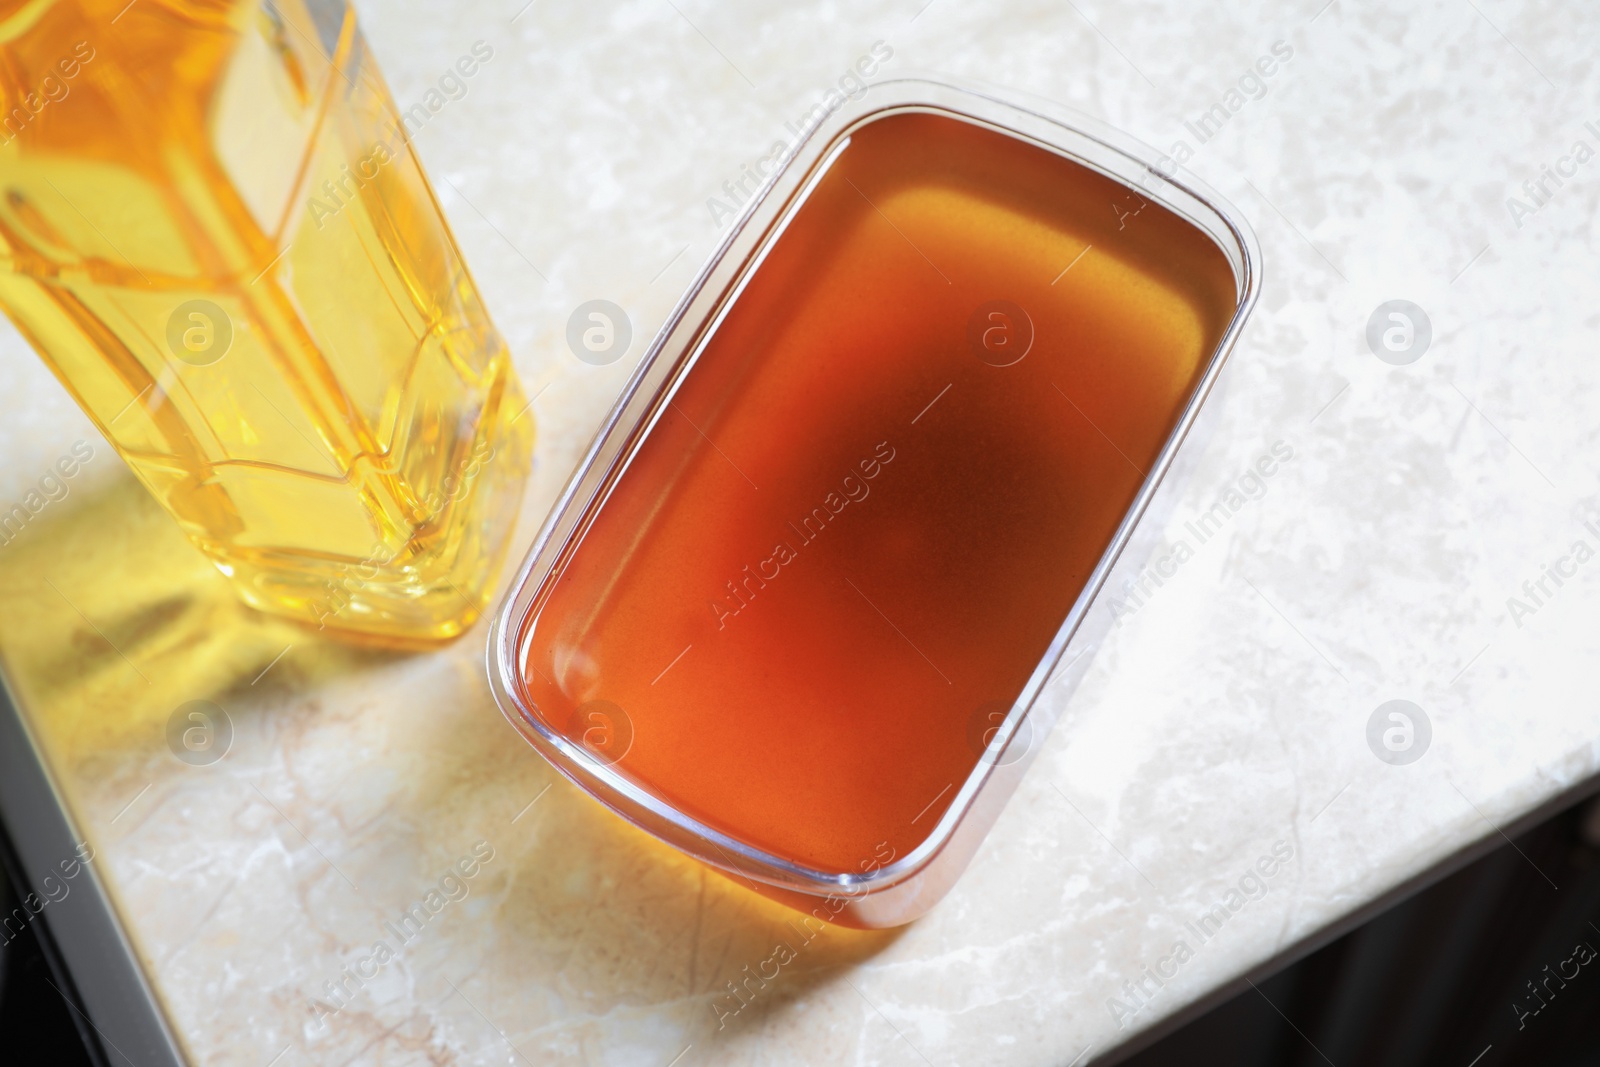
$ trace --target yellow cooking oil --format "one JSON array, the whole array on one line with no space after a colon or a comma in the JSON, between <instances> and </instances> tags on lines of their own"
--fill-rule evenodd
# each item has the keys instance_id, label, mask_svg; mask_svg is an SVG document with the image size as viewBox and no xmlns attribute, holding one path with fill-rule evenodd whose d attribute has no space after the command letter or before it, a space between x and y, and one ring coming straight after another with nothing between
<instances>
[{"instance_id":1,"label":"yellow cooking oil","mask_svg":"<svg viewBox=\"0 0 1600 1067\"><path fill-rule=\"evenodd\" d=\"M483 611L517 511L529 463L534 424L504 343L489 319L350 8L338 0L0 0L0 305L144 484L252 606L317 627L397 645L427 645L456 636Z\"/></svg>"}]
</instances>

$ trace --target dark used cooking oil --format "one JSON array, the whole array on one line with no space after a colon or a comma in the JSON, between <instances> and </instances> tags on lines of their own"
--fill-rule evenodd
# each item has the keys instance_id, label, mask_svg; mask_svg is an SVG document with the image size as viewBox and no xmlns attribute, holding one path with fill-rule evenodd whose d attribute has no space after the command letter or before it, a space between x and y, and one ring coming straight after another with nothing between
<instances>
[{"instance_id":1,"label":"dark used cooking oil","mask_svg":"<svg viewBox=\"0 0 1600 1067\"><path fill-rule=\"evenodd\" d=\"M548 722L678 811L751 846L815 870L855 873L909 852L927 837L979 759L991 730L1040 662L1179 419L1237 307L1235 278L1221 250L1196 227L1120 183L1017 137L936 112L891 114L857 129L776 242L632 456L527 623L522 664L528 700Z\"/></svg>"}]
</instances>

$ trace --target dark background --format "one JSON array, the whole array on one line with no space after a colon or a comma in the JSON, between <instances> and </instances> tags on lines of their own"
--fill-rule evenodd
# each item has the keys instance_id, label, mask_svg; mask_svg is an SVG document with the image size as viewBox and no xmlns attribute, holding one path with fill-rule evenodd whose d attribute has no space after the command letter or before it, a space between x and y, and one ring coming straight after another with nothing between
<instances>
[{"instance_id":1,"label":"dark background","mask_svg":"<svg viewBox=\"0 0 1600 1067\"><path fill-rule=\"evenodd\" d=\"M64 985L47 963L40 919L35 917L16 938L6 943L6 932L0 932L0 1063L45 1067L95 1067L73 1018L73 1013L58 990ZM9 916L19 907L19 899L6 875L6 864L0 862L0 917ZM0 849L9 856L9 847Z\"/></svg>"},{"instance_id":2,"label":"dark background","mask_svg":"<svg viewBox=\"0 0 1600 1067\"><path fill-rule=\"evenodd\" d=\"M1124 1067L1328 1067L1474 1067L1600 1065L1600 803L1592 800L1573 807L1347 935L1246 991L1124 1063ZM1589 964L1568 963L1580 941L1598 954ZM1529 992L1529 981L1536 983L1545 1006ZM1578 974L1563 984L1557 968Z\"/></svg>"},{"instance_id":3,"label":"dark background","mask_svg":"<svg viewBox=\"0 0 1600 1067\"><path fill-rule=\"evenodd\" d=\"M1122 1063L1127 1067L1409 1067L1600 1066L1600 801L1588 801L1563 813L1243 993ZM105 1061L90 1032L63 997L72 986L53 968L47 932L36 918L19 938L0 946L0 1063L48 1064L52 1067L96 1067ZM18 902L0 867L0 915L11 913ZM1587 965L1577 964L1573 949L1582 942L1597 954ZM1527 987L1535 982L1543 1005Z\"/></svg>"}]
</instances>

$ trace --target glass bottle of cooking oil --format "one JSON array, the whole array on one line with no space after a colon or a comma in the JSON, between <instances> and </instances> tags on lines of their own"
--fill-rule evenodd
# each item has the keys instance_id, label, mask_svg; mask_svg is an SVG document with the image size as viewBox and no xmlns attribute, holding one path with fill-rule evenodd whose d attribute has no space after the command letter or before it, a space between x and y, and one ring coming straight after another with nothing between
<instances>
[{"instance_id":1,"label":"glass bottle of cooking oil","mask_svg":"<svg viewBox=\"0 0 1600 1067\"><path fill-rule=\"evenodd\" d=\"M482 611L520 500L532 439L532 421L502 340L489 320L409 142L409 133L343 0L0 0L0 305L148 488L253 606L313 625L400 645L436 643L461 633Z\"/></svg>"}]
</instances>

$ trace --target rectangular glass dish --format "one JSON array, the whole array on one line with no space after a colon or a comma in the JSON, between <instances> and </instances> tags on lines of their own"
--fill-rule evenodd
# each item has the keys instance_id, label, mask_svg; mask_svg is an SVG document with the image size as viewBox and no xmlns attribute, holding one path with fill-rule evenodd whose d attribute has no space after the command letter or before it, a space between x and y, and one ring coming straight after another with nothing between
<instances>
[{"instance_id":1,"label":"rectangular glass dish","mask_svg":"<svg viewBox=\"0 0 1600 1067\"><path fill-rule=\"evenodd\" d=\"M656 338L540 534L490 634L489 675L507 720L565 776L634 824L761 892L829 921L870 928L898 925L923 914L955 883L1049 729L1034 705L1209 390L1256 297L1259 254L1245 224L1194 180L1161 170L1150 150L1091 123L942 82L909 79L878 83L842 107L782 158Z\"/></svg>"}]
</instances>

